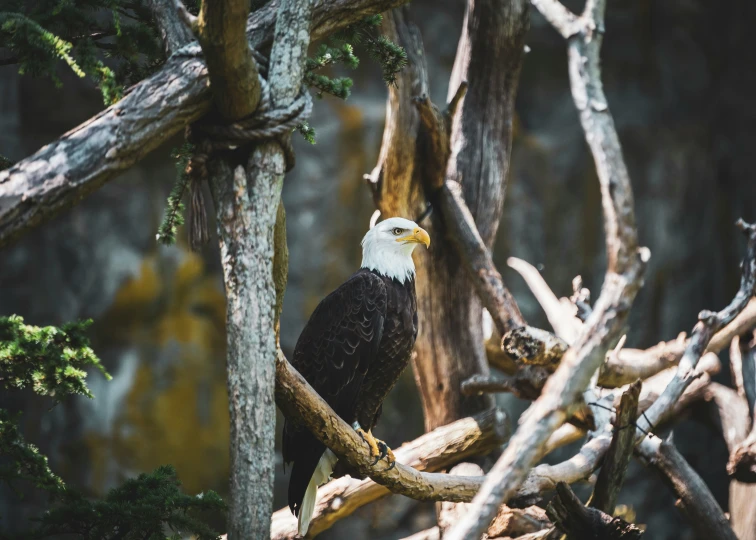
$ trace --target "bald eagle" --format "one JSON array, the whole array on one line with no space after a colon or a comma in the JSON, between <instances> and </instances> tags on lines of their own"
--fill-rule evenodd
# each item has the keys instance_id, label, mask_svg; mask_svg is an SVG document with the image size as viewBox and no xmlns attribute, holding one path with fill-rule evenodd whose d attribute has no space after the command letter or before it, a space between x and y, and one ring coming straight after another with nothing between
<instances>
[{"instance_id":1,"label":"bald eagle","mask_svg":"<svg viewBox=\"0 0 756 540\"><path fill-rule=\"evenodd\" d=\"M417 334L417 309L412 252L418 244L430 245L429 234L412 221L394 216L381 222L367 232L362 241L363 255L361 269L319 303L298 339L291 363L327 402L339 416L355 428L367 443L376 462L385 457L393 467L393 453L383 442L375 439L371 433L381 413L382 403L408 363ZM288 491L288 506L298 518L299 534L305 536L315 505L317 487L329 480L337 457L304 427L292 421L285 421L282 452L285 464L293 463Z\"/></svg>"}]
</instances>

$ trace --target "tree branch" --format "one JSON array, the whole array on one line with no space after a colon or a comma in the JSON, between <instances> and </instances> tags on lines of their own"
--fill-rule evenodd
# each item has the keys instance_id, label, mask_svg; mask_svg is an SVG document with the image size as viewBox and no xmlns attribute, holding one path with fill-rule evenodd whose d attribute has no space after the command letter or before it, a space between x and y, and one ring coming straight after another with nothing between
<instances>
[{"instance_id":1,"label":"tree branch","mask_svg":"<svg viewBox=\"0 0 756 540\"><path fill-rule=\"evenodd\" d=\"M730 453L741 443L748 433L750 422L750 414L745 398L733 390L717 383L711 383L706 390L706 399L713 402L716 409L721 431ZM737 537L741 540L756 540L756 484L747 484L734 480L730 482L729 499L730 522Z\"/></svg>"},{"instance_id":2,"label":"tree branch","mask_svg":"<svg viewBox=\"0 0 756 540\"><path fill-rule=\"evenodd\" d=\"M197 34L207 63L214 103L224 120L231 122L239 120L253 113L257 107L260 100L261 93L257 66L249 48L246 36L246 21L249 14L249 2L245 0L222 0L213 2L202 2L197 24Z\"/></svg>"},{"instance_id":3,"label":"tree branch","mask_svg":"<svg viewBox=\"0 0 756 540\"><path fill-rule=\"evenodd\" d=\"M511 498L525 479L529 470L542 454L550 435L565 421L602 362L608 350L619 338L631 304L641 284L648 250L639 250L634 216L632 190L614 124L608 108L601 84L599 62L601 35L593 30L603 27L603 0L598 0L599 9L593 10L590 1L586 7L580 34L569 40L569 69L573 96L587 140L593 154L601 187L608 261L606 278L601 293L581 335L565 354L557 370L548 380L540 397L525 414L518 429L507 448L488 475L484 484L474 500L471 510L447 535L447 540L477 539L487 527L499 506Z\"/></svg>"},{"instance_id":4,"label":"tree branch","mask_svg":"<svg viewBox=\"0 0 756 540\"><path fill-rule=\"evenodd\" d=\"M129 89L123 99L0 174L0 247L6 245L31 228L48 220L60 211L73 205L137 162L208 111L211 97L206 66L198 44L192 44L176 52L160 71ZM403 4L406 0L328 0L317 3L314 9L310 38L318 39L361 20L367 16ZM261 48L271 43L279 0L273 0L261 9L251 14L247 24L247 37L252 48Z\"/></svg>"},{"instance_id":5,"label":"tree branch","mask_svg":"<svg viewBox=\"0 0 756 540\"><path fill-rule=\"evenodd\" d=\"M638 442L642 441L644 437L642 430L649 431L653 430L659 419L680 397L686 388L692 381L696 366L716 332L733 321L749 302L754 294L754 287L756 287L756 226L747 224L739 219L738 226L748 238L746 253L742 263L742 272L739 290L729 305L718 313L703 310L699 315L699 322L695 325L680 362L675 376L670 382L661 396L638 422L639 429L637 433ZM652 453L654 449L649 448L648 452Z\"/></svg>"},{"instance_id":6,"label":"tree branch","mask_svg":"<svg viewBox=\"0 0 756 540\"><path fill-rule=\"evenodd\" d=\"M706 484L679 453L671 443L665 442L660 442L657 450L652 454L647 452L643 445L639 446L639 451L652 467L657 470L665 481L679 498L677 505L687 517L697 534L702 538L715 538L725 540L738 540L727 520Z\"/></svg>"},{"instance_id":7,"label":"tree branch","mask_svg":"<svg viewBox=\"0 0 756 540\"><path fill-rule=\"evenodd\" d=\"M546 314L556 333L556 338L547 332L539 330L537 335L519 336L518 332L526 332L523 328L508 334L505 346L512 349L511 353L499 359L493 354L489 354L489 360L493 365L509 374L516 374L516 366L509 360L521 358L516 348L528 350L540 345L539 358L550 358L549 362L555 366L559 363L569 341L569 337L582 328L582 322L566 309L563 302L558 299L535 267L523 260L512 257L508 260L508 264L521 274ZM638 379L645 379L679 362L683 355L688 342L683 332L676 340L664 342L645 350L622 348L618 355L609 354L600 371L598 385L606 388L614 388L628 384ZM747 306L727 325L714 335L705 351L717 353L729 345L734 337L756 326L756 299L751 299Z\"/></svg>"},{"instance_id":8,"label":"tree branch","mask_svg":"<svg viewBox=\"0 0 756 540\"><path fill-rule=\"evenodd\" d=\"M369 477L377 483L384 486L394 493L398 493L419 500L469 502L477 491L483 480L481 477L461 477L444 474L422 472L399 463L390 470L383 460L374 466L368 447L360 436L336 414L279 352L276 368L276 402L287 417L296 418L304 424L315 436L358 473Z\"/></svg>"},{"instance_id":9,"label":"tree branch","mask_svg":"<svg viewBox=\"0 0 756 540\"><path fill-rule=\"evenodd\" d=\"M634 423L637 416L641 385L640 380L633 384L622 394L614 422L614 433L595 486L593 494L589 505L609 515L613 515L617 497L621 488L633 452L634 442Z\"/></svg>"},{"instance_id":10,"label":"tree branch","mask_svg":"<svg viewBox=\"0 0 756 540\"><path fill-rule=\"evenodd\" d=\"M394 450L397 462L421 471L433 472L450 466L469 457L484 455L505 442L511 430L507 418L499 410L491 410L479 415L462 419L436 429ZM318 489L318 499L308 533L313 536L331 527L335 522L346 517L362 506L390 494L389 490L370 479L359 480L343 476ZM297 520L287 507L273 513L271 539L280 540L297 536Z\"/></svg>"},{"instance_id":11,"label":"tree branch","mask_svg":"<svg viewBox=\"0 0 756 540\"><path fill-rule=\"evenodd\" d=\"M730 355L732 364L740 366L737 372L740 376L739 393L746 399L751 417L751 430L749 435L732 450L727 467L728 474L734 479L746 483L756 483L756 351L753 331L733 340Z\"/></svg>"},{"instance_id":12,"label":"tree branch","mask_svg":"<svg viewBox=\"0 0 756 540\"><path fill-rule=\"evenodd\" d=\"M167 57L195 39L190 28L180 18L176 8L176 0L149 0L149 6L153 13L163 40L164 48Z\"/></svg>"},{"instance_id":13,"label":"tree branch","mask_svg":"<svg viewBox=\"0 0 756 540\"><path fill-rule=\"evenodd\" d=\"M526 324L514 299L504 283L500 274L494 265L491 255L479 233L472 214L465 203L462 193L462 186L456 181L447 179L438 196L441 210L448 234L471 281L484 306L490 313L499 332L503 335Z\"/></svg>"}]
</instances>

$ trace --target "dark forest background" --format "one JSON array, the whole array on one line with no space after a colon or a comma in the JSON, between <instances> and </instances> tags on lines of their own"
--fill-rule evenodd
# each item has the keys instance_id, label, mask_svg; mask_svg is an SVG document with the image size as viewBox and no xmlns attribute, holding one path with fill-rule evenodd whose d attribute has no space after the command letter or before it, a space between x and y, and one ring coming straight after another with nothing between
<instances>
[{"instance_id":1,"label":"dark forest background","mask_svg":"<svg viewBox=\"0 0 756 540\"><path fill-rule=\"evenodd\" d=\"M190 252L183 231L178 246L162 247L154 239L176 173L170 150L181 142L178 138L76 207L0 252L0 315L21 314L29 324L56 325L79 318L94 318L93 346L114 378L110 383L94 372L88 382L97 399L72 398L48 411L48 404L20 393L1 396L2 405L22 411L25 435L49 456L53 471L91 494L102 494L128 477L166 463L174 464L187 492L228 490L228 419L225 377L224 297L216 243L211 241L201 255ZM756 138L756 72L748 55L756 51L756 6L748 0L709 2L701 0L614 0L609 3L603 52L604 82L633 183L641 243L652 250L645 286L633 308L628 346L644 348L691 329L701 308L721 309L737 288L741 246L733 225L737 217L756 220L756 187L751 170ZM564 42L533 9L532 23L518 97L512 170L494 258L529 322L547 329L548 323L521 278L506 267L506 258L514 255L537 265L557 294L570 295L572 278L579 274L597 295L603 275L603 236L598 183L569 90ZM289 280L281 326L283 351L290 354L302 327L318 301L358 267L361 241L374 206L362 178L376 163L385 114L386 91L378 66L366 60L353 76L353 94L346 102L328 97L316 102L311 124L318 134L315 147L296 137L297 167L285 178L284 199L288 214ZM14 161L24 157L102 109L99 92L61 67L62 90L46 81L17 75L15 66L0 66L0 152ZM433 101L442 104L462 24L464 3L450 0L414 0L411 10L426 45ZM398 538L434 524L433 505L394 496L367 507L323 534L322 538ZM706 405L699 405L674 430L678 448L709 485L723 508L727 505L726 447L711 422ZM656 540L690 536L669 492L648 472L634 464L618 502L631 506ZM394 447L422 433L422 411L410 369L387 401L377 435ZM4 526L20 527L40 510L34 497L21 500L2 490L0 510ZM287 477L277 475L277 507L284 506ZM515 415L523 405L505 396L501 405Z\"/></svg>"}]
</instances>

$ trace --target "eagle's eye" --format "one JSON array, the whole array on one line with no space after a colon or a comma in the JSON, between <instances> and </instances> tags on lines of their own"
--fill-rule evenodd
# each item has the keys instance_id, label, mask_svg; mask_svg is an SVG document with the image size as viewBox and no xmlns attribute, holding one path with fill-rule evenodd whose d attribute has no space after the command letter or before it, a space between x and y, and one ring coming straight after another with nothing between
<instances>
[{"instance_id":1,"label":"eagle's eye","mask_svg":"<svg viewBox=\"0 0 756 540\"><path fill-rule=\"evenodd\" d=\"M391 232L396 236L397 236L401 235L404 231L403 229L396 227L398 228L393 228Z\"/></svg>"}]
</instances>

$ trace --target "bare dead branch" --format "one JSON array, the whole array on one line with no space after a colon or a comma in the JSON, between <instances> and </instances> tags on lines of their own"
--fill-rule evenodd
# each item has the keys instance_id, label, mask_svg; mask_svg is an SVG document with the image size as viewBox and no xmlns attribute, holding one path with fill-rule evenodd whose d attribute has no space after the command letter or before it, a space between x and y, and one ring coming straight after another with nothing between
<instances>
[{"instance_id":1,"label":"bare dead branch","mask_svg":"<svg viewBox=\"0 0 756 540\"><path fill-rule=\"evenodd\" d=\"M444 536L445 532L459 519L467 512L469 503L440 502L437 506L437 521L441 536ZM479 465L473 463L465 462L457 465L448 471L451 476L476 476L483 477L485 474L483 470Z\"/></svg>"},{"instance_id":2,"label":"bare dead branch","mask_svg":"<svg viewBox=\"0 0 756 540\"><path fill-rule=\"evenodd\" d=\"M570 335L582 328L582 322L573 315L574 305L565 306L566 302L558 300L538 271L532 265L520 259L510 258L507 263L523 276L545 312L561 341L545 331L520 329L507 335L504 354L493 349L488 353L489 363L511 376L518 372L515 360L521 360L526 354L519 351L538 350L539 354L532 353L538 362L550 364L555 367L561 359ZM609 355L601 368L598 384L605 388L614 388L628 384L637 379L644 379L678 363L682 357L688 342L684 333L675 340L664 342L645 350L623 348L618 355ZM752 299L743 311L731 322L714 335L706 348L707 352L718 352L730 344L731 340L739 334L756 326L756 299ZM520 380L527 375L521 373Z\"/></svg>"},{"instance_id":3,"label":"bare dead branch","mask_svg":"<svg viewBox=\"0 0 756 540\"><path fill-rule=\"evenodd\" d=\"M223 119L232 122L239 120L253 113L257 107L260 100L261 92L257 66L249 47L246 37L246 21L249 15L249 2L245 0L223 0L214 2L202 2L197 24L197 33L207 65L214 102Z\"/></svg>"},{"instance_id":4,"label":"bare dead branch","mask_svg":"<svg viewBox=\"0 0 756 540\"><path fill-rule=\"evenodd\" d=\"M706 399L712 402L716 409L722 433L730 453L744 440L748 433L750 422L750 415L745 398L733 390L717 383L711 383L706 390ZM730 482L729 499L730 522L735 533L739 540L756 540L756 484L747 484L734 480Z\"/></svg>"},{"instance_id":5,"label":"bare dead branch","mask_svg":"<svg viewBox=\"0 0 756 540\"><path fill-rule=\"evenodd\" d=\"M736 368L732 370L740 375L739 380L739 391L746 400L749 408L751 424L751 430L749 435L732 450L727 467L728 474L736 480L746 483L756 483L756 350L753 332L750 332L733 340L731 350L731 363Z\"/></svg>"},{"instance_id":6,"label":"bare dead branch","mask_svg":"<svg viewBox=\"0 0 756 540\"><path fill-rule=\"evenodd\" d=\"M571 314L564 310L559 299L553 292L538 270L528 262L515 257L507 258L507 264L521 275L541 306L556 335L568 343L574 342L583 324Z\"/></svg>"},{"instance_id":7,"label":"bare dead branch","mask_svg":"<svg viewBox=\"0 0 756 540\"><path fill-rule=\"evenodd\" d=\"M150 0L149 5L153 13L164 44L164 50L167 56L169 56L195 39L191 30L180 17L176 7L176 0Z\"/></svg>"},{"instance_id":8,"label":"bare dead branch","mask_svg":"<svg viewBox=\"0 0 756 540\"><path fill-rule=\"evenodd\" d=\"M0 172L0 247L4 246L31 228L46 221L63 209L70 207L137 162L208 111L211 99L207 70L198 44L190 44L174 54L158 72L129 89L123 99L10 168ZM407 0L329 0L315 3L311 36L314 41L372 15L403 4ZM279 0L272 0L261 9L251 14L247 26L247 37L252 48L260 48L271 43Z\"/></svg>"},{"instance_id":9,"label":"bare dead branch","mask_svg":"<svg viewBox=\"0 0 756 540\"><path fill-rule=\"evenodd\" d=\"M733 321L749 302L754 294L754 288L756 284L756 227L739 220L737 225L748 237L746 254L743 260L740 288L730 304L720 312L702 311L699 315L699 322L695 325L678 367L676 376L670 382L661 396L639 421L638 441L642 441L645 436L642 431L651 431L665 411L673 406L683 393L688 384L692 381L697 363L707 348L712 337L718 331ZM653 449L648 448L647 454L653 453Z\"/></svg>"},{"instance_id":10,"label":"bare dead branch","mask_svg":"<svg viewBox=\"0 0 756 540\"><path fill-rule=\"evenodd\" d=\"M616 540L637 539L641 537L643 533L639 528L619 518L615 518L595 508L586 508L566 483L560 482L556 487L557 495L547 508L547 515L557 527L571 538L590 540Z\"/></svg>"},{"instance_id":11,"label":"bare dead branch","mask_svg":"<svg viewBox=\"0 0 756 540\"><path fill-rule=\"evenodd\" d=\"M609 515L613 515L616 500L622 485L633 452L634 442L634 423L637 416L639 399L642 384L638 381L633 384L622 394L614 422L614 433L595 486L591 501L589 505Z\"/></svg>"},{"instance_id":12,"label":"bare dead branch","mask_svg":"<svg viewBox=\"0 0 756 540\"><path fill-rule=\"evenodd\" d=\"M479 233L474 219L463 198L461 185L457 181L447 180L438 197L448 234L484 306L490 313L499 332L503 335L511 330L522 327L526 324L513 297L505 285L500 274L494 265L491 255Z\"/></svg>"},{"instance_id":13,"label":"bare dead branch","mask_svg":"<svg viewBox=\"0 0 756 540\"><path fill-rule=\"evenodd\" d=\"M436 429L394 450L397 462L421 471L431 472L446 468L461 460L476 456L484 455L505 442L510 430L506 417L499 410L491 410L476 416L462 419ZM391 493L387 488L369 479L360 480L349 477L342 477L319 488L316 507L308 533L314 536L327 529L359 508ZM297 535L297 520L287 507L273 513L271 539L283 540Z\"/></svg>"},{"instance_id":14,"label":"bare dead branch","mask_svg":"<svg viewBox=\"0 0 756 540\"><path fill-rule=\"evenodd\" d=\"M536 8L557 31L561 34L563 38L568 39L580 30L577 17L557 0L531 0L531 2Z\"/></svg>"},{"instance_id":15,"label":"bare dead branch","mask_svg":"<svg viewBox=\"0 0 756 540\"><path fill-rule=\"evenodd\" d=\"M368 476L394 493L398 493L419 500L469 502L482 484L482 478L451 476L446 474L422 472L399 463L391 470L383 460L375 465L366 444L358 434L336 414L280 353L276 363L276 402L286 416L300 420L316 437L360 474Z\"/></svg>"},{"instance_id":16,"label":"bare dead branch","mask_svg":"<svg viewBox=\"0 0 756 540\"><path fill-rule=\"evenodd\" d=\"M448 540L477 539L486 528L500 505L510 499L527 476L529 470L542 454L549 437L567 418L603 360L608 350L619 338L631 304L640 286L648 252L638 248L631 184L614 125L601 84L599 57L602 30L605 0L587 3L579 33L568 41L569 69L573 97L596 165L602 194L608 263L605 281L600 295L581 335L565 354L557 370L548 380L541 395L525 414L517 431L504 452L490 472L473 502L471 509L447 535Z\"/></svg>"},{"instance_id":17,"label":"bare dead branch","mask_svg":"<svg viewBox=\"0 0 756 540\"><path fill-rule=\"evenodd\" d=\"M679 499L677 505L687 517L697 534L702 538L715 538L725 540L738 540L727 520L706 484L679 453L671 443L661 442L658 446L658 450L651 455L642 444L638 449L650 466L657 470Z\"/></svg>"}]
</instances>

